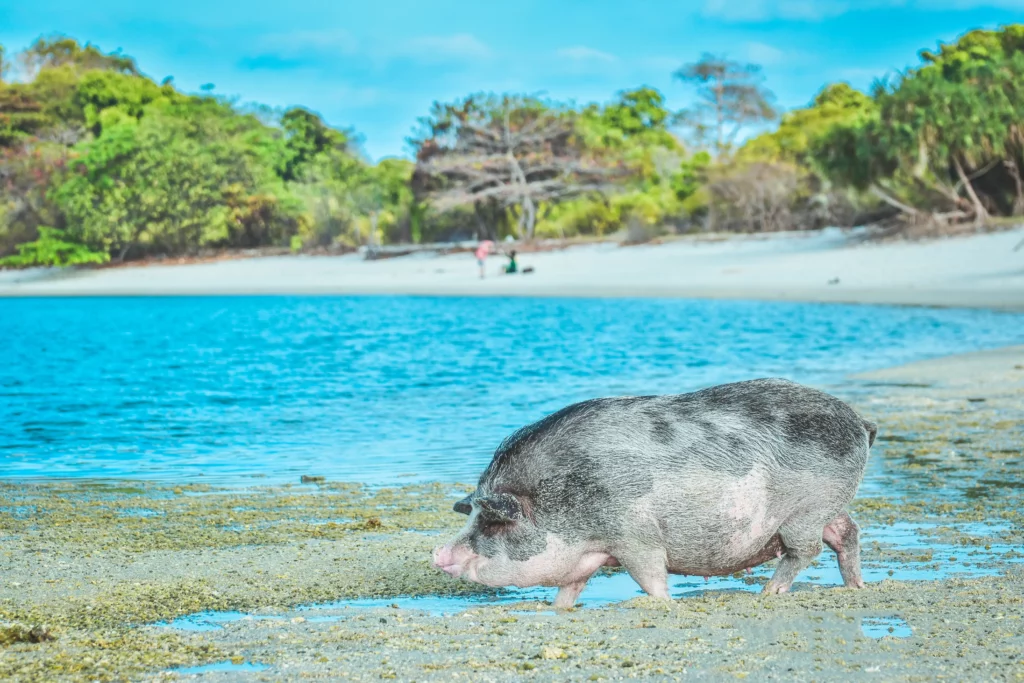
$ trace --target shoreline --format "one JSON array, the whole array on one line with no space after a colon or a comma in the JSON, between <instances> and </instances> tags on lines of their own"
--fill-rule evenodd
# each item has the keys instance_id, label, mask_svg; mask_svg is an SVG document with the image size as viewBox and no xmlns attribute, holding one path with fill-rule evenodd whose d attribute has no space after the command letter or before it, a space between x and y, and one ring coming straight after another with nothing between
<instances>
[{"instance_id":1,"label":"shoreline","mask_svg":"<svg viewBox=\"0 0 1024 683\"><path fill-rule=\"evenodd\" d=\"M924 291L908 293L884 289L870 290L838 291L834 294L813 290L792 289L774 292L756 291L752 289L680 289L669 287L626 288L614 286L602 287L567 287L555 292L549 290L496 292L472 292L459 288L423 287L413 293L403 288L348 286L342 289L326 287L282 288L253 285L242 288L206 289L202 290L114 292L102 289L81 289L56 293L30 292L0 293L0 299L169 298L214 297L285 297L294 296L357 297L470 298L478 299L503 298L627 299L664 299L823 304L892 306L926 308L979 308L1010 312L1024 312L1024 292L995 292L982 294L962 291Z\"/></svg>"},{"instance_id":2,"label":"shoreline","mask_svg":"<svg viewBox=\"0 0 1024 683\"><path fill-rule=\"evenodd\" d=\"M475 260L469 255L415 255L367 261L357 256L270 256L179 265L150 264L97 270L67 271L41 277L0 274L0 298L152 296L431 296L458 297L672 298L974 308L1024 311L1024 253L1011 251L1024 235L1024 227L1015 230L918 242L876 243L858 242L848 233L825 231L813 234L785 233L713 240L681 239L654 245L619 246L611 243L582 244L563 249L520 254L520 267L534 266L534 274L499 275L505 259L494 255L487 261L488 278L478 278Z\"/></svg>"}]
</instances>

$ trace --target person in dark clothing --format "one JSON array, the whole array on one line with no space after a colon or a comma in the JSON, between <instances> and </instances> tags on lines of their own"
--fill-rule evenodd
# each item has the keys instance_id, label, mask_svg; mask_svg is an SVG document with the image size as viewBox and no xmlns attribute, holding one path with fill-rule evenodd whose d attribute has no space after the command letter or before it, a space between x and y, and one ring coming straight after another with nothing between
<instances>
[{"instance_id":1,"label":"person in dark clothing","mask_svg":"<svg viewBox=\"0 0 1024 683\"><path fill-rule=\"evenodd\" d=\"M513 250L509 255L510 260L508 265L506 266L505 271L506 274L514 274L518 272L518 268L516 260L516 251Z\"/></svg>"}]
</instances>

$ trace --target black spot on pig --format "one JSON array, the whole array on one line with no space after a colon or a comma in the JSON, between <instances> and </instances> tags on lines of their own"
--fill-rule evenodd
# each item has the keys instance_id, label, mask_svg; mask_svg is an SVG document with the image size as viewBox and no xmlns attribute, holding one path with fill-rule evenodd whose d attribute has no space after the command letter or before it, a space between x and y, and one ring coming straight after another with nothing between
<instances>
[{"instance_id":1,"label":"black spot on pig","mask_svg":"<svg viewBox=\"0 0 1024 683\"><path fill-rule=\"evenodd\" d=\"M855 454L864 439L863 431L857 421L851 419L847 420L838 419L825 411L787 413L783 423L783 428L786 438L793 443L807 446L820 445L824 446L826 455L834 460L843 461Z\"/></svg>"},{"instance_id":2,"label":"black spot on pig","mask_svg":"<svg viewBox=\"0 0 1024 683\"><path fill-rule=\"evenodd\" d=\"M670 422L660 415L656 414L648 414L650 421L651 436L654 441L666 445L672 444L676 436L676 431L674 427Z\"/></svg>"}]
</instances>

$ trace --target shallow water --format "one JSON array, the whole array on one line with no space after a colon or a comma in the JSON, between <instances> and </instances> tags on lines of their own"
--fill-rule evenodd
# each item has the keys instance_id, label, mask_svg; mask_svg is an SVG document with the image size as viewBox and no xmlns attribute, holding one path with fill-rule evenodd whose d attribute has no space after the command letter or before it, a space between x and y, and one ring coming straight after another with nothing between
<instances>
[{"instance_id":1,"label":"shallow water","mask_svg":"<svg viewBox=\"0 0 1024 683\"><path fill-rule=\"evenodd\" d=\"M861 628L864 635L875 638L893 637L900 638L910 637L912 634L912 629L905 620L897 617L880 617L872 618L864 617L861 622Z\"/></svg>"},{"instance_id":2,"label":"shallow water","mask_svg":"<svg viewBox=\"0 0 1024 683\"><path fill-rule=\"evenodd\" d=\"M986 311L804 304L668 300L503 299L386 297L0 299L0 342L5 361L0 367L0 477L84 477L200 481L237 486L293 481L305 474L376 484L474 480L507 433L575 401L596 396L682 392L721 382L772 375L825 385L840 383L846 374L923 358L1019 342L1024 336L1024 316Z\"/></svg>"},{"instance_id":3,"label":"shallow water","mask_svg":"<svg viewBox=\"0 0 1024 683\"><path fill-rule=\"evenodd\" d=\"M183 668L170 669L170 671L179 675L190 675L221 672L257 672L266 670L270 667L263 664L247 662L237 663L228 660L226 661L213 663L199 666Z\"/></svg>"}]
</instances>

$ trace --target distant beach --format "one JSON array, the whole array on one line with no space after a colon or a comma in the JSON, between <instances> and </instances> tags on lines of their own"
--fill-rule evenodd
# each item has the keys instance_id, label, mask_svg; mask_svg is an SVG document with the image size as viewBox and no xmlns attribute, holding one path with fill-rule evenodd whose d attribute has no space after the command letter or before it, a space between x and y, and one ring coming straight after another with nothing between
<instances>
[{"instance_id":1,"label":"distant beach","mask_svg":"<svg viewBox=\"0 0 1024 683\"><path fill-rule=\"evenodd\" d=\"M0 271L0 296L85 296L291 294L394 294L468 296L660 297L771 300L1024 309L1024 251L1012 251L1024 237L1024 227L1008 231L917 242L864 242L854 234L836 230L720 238L683 238L660 244L622 246L614 242L580 245L557 250L518 254L519 268L534 267L532 274L504 275L505 257L496 253L487 261L487 278L480 280L472 253L438 255L430 252L379 260L366 260L355 254L340 256L274 256L182 265L155 264L72 271Z\"/></svg>"}]
</instances>

